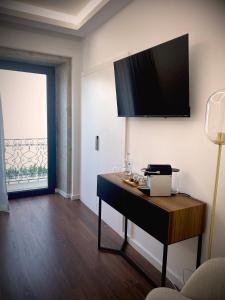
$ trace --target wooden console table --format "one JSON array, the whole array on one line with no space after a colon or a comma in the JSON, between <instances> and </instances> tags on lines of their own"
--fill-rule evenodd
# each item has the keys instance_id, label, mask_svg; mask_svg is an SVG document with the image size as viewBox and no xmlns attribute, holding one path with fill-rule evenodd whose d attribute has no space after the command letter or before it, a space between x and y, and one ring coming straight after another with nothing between
<instances>
[{"instance_id":1,"label":"wooden console table","mask_svg":"<svg viewBox=\"0 0 225 300\"><path fill-rule=\"evenodd\" d=\"M163 258L161 278L161 286L165 286L166 276L167 257L168 245L194 237L198 236L198 243L196 267L200 266L202 239L202 234L204 230L204 223L206 204L193 198L182 194L166 197L150 197L145 195L136 188L128 185L122 181L122 173L110 174L98 175L97 186L97 195L99 199L98 237L98 248L99 250L121 255L139 271L144 275L147 276L140 267L135 264L125 253L125 249L127 242L127 220L131 221L144 230L163 244ZM120 250L114 249L101 246L101 214L102 200L122 214L125 218L124 241Z\"/></svg>"}]
</instances>

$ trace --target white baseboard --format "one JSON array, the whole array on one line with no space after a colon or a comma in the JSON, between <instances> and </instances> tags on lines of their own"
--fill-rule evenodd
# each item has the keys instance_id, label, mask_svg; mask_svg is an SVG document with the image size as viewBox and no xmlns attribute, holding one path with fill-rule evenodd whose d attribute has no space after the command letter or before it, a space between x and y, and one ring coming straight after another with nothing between
<instances>
[{"instance_id":1,"label":"white baseboard","mask_svg":"<svg viewBox=\"0 0 225 300\"><path fill-rule=\"evenodd\" d=\"M4 204L0 205L0 212L4 212L8 213L9 211L9 205L7 204Z\"/></svg>"},{"instance_id":2,"label":"white baseboard","mask_svg":"<svg viewBox=\"0 0 225 300\"><path fill-rule=\"evenodd\" d=\"M81 194L79 198L82 203L94 213L97 215L98 215L97 207L90 206L90 203L87 202L82 199Z\"/></svg>"},{"instance_id":3,"label":"white baseboard","mask_svg":"<svg viewBox=\"0 0 225 300\"><path fill-rule=\"evenodd\" d=\"M72 200L80 200L80 195L78 194L72 195L71 193L70 198Z\"/></svg>"},{"instance_id":4,"label":"white baseboard","mask_svg":"<svg viewBox=\"0 0 225 300\"><path fill-rule=\"evenodd\" d=\"M131 246L144 257L157 269L161 272L162 266L162 262L156 257L140 243L134 239L130 238L128 238L128 241ZM179 278L171 269L167 267L167 278L174 284L181 289L183 287L183 283L182 278Z\"/></svg>"},{"instance_id":5,"label":"white baseboard","mask_svg":"<svg viewBox=\"0 0 225 300\"><path fill-rule=\"evenodd\" d=\"M70 194L67 193L60 189L56 188L55 191L55 192L59 194L63 197L67 199L70 199Z\"/></svg>"},{"instance_id":6,"label":"white baseboard","mask_svg":"<svg viewBox=\"0 0 225 300\"><path fill-rule=\"evenodd\" d=\"M59 194L63 197L67 199L76 200L77 200L81 197L80 196L79 194L75 195L69 194L60 189L56 188L55 191L55 192Z\"/></svg>"}]
</instances>

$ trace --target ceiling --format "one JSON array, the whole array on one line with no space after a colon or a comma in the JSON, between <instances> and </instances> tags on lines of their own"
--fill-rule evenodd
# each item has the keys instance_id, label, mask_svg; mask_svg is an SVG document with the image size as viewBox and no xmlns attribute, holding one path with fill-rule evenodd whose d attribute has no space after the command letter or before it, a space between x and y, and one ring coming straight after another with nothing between
<instances>
[{"instance_id":1,"label":"ceiling","mask_svg":"<svg viewBox=\"0 0 225 300\"><path fill-rule=\"evenodd\" d=\"M75 16L79 13L79 11L85 7L90 1L91 0L72 0L74 1L68 0L17 0L17 1L22 3L29 4L33 5L37 7L41 7L46 9L53 10L59 12L61 12Z\"/></svg>"},{"instance_id":2,"label":"ceiling","mask_svg":"<svg viewBox=\"0 0 225 300\"><path fill-rule=\"evenodd\" d=\"M133 0L0 0L0 22L18 24L40 29L78 36L85 36L92 31L103 24L125 6Z\"/></svg>"}]
</instances>

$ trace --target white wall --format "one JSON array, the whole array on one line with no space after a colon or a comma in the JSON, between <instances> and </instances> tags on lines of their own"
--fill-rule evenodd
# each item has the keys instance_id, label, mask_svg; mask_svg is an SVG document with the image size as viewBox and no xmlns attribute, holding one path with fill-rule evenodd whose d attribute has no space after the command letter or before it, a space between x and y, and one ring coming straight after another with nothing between
<instances>
[{"instance_id":1,"label":"white wall","mask_svg":"<svg viewBox=\"0 0 225 300\"><path fill-rule=\"evenodd\" d=\"M81 45L80 39L73 37L72 39L55 34L50 34L35 30L30 30L27 28L21 29L14 27L7 27L0 25L0 46L43 53L67 57L72 58L72 130L72 167L73 173L71 193L75 196L79 194L79 175L80 163L79 159L80 151L79 139L80 133L80 43Z\"/></svg>"},{"instance_id":2,"label":"white wall","mask_svg":"<svg viewBox=\"0 0 225 300\"><path fill-rule=\"evenodd\" d=\"M135 0L99 29L84 40L83 45L83 71L86 71L126 52L134 53L161 43L189 32L190 46L190 94L191 118L168 119L134 118L128 120L128 147L137 168L145 166L149 163L169 163L181 169L181 191L206 202L211 206L217 151L217 147L208 140L204 132L205 105L210 94L216 90L225 87L225 8L223 1L183 0ZM168 265L171 272L170 276L180 285L184 269L194 269L196 257L196 238L169 247ZM225 177L225 153L223 153L222 167L216 218L216 232L213 251L214 256L225 256L225 201L225 186L223 178ZM134 226L132 238L146 256L158 267L162 256L162 245L139 229ZM206 234L204 239L203 252L206 252L207 238Z\"/></svg>"}]
</instances>

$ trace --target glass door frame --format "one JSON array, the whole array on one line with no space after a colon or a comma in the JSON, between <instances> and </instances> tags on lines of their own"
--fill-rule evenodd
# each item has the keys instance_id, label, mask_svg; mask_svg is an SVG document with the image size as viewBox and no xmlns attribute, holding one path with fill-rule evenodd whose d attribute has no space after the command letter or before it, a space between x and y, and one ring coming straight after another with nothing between
<instances>
[{"instance_id":1,"label":"glass door frame","mask_svg":"<svg viewBox=\"0 0 225 300\"><path fill-rule=\"evenodd\" d=\"M56 119L55 96L55 66L47 66L14 61L4 60L0 59L0 69L7 70L16 71L20 71L30 73L45 74L47 81L47 134L48 156L48 187L44 188L29 190L10 192L8 194L9 199L13 199L17 198L28 197L38 195L51 194L55 193L56 181Z\"/></svg>"}]
</instances>

